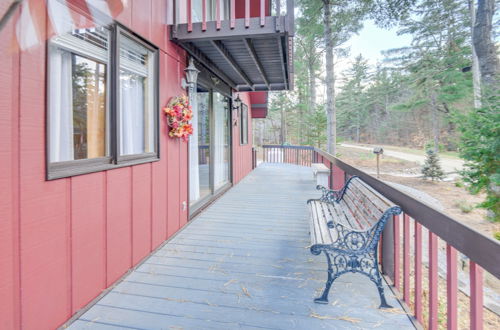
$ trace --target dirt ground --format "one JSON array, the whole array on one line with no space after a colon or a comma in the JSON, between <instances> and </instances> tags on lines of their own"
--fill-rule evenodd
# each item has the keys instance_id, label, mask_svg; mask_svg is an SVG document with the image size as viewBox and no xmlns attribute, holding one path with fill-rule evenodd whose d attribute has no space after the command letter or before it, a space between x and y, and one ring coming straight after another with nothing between
<instances>
[{"instance_id":1,"label":"dirt ground","mask_svg":"<svg viewBox=\"0 0 500 330\"><path fill-rule=\"evenodd\" d=\"M487 236L494 238L494 234L500 232L500 223L492 223L486 219L486 211L475 206L484 200L484 195L472 195L464 188L456 185L455 181L438 181L434 182L417 177L420 173L420 165L415 162L384 156L380 165L380 178L383 180L402 184L424 192L442 203L443 208L442 212L467 225ZM339 147L340 159L373 175L376 171L376 156L370 152L364 150ZM459 292L459 329L467 329L469 325L469 298L463 292ZM500 329L500 316L484 308L484 329ZM446 329L446 299L439 299L439 329ZM500 289L500 281L485 271L485 285L498 293ZM424 287L423 292L424 300L424 328L427 328L428 314L428 288ZM440 277L439 291L441 297L446 297L446 281ZM410 273L411 293L414 296L414 274ZM424 271L424 278L427 278L427 271ZM444 248L444 245L439 247Z\"/></svg>"},{"instance_id":2,"label":"dirt ground","mask_svg":"<svg viewBox=\"0 0 500 330\"><path fill-rule=\"evenodd\" d=\"M474 207L485 199L483 194L472 195L465 188L457 186L455 182L449 182L424 180L419 177L411 177L411 175L416 175L420 174L420 166L416 163L386 156L382 156L380 168L381 174L380 179L401 184L423 191L441 202L443 208L443 212L489 237L494 237L495 232L500 232L500 223L492 223L486 219L486 210ZM370 173L376 171L376 156L368 151L339 147L340 159Z\"/></svg>"}]
</instances>

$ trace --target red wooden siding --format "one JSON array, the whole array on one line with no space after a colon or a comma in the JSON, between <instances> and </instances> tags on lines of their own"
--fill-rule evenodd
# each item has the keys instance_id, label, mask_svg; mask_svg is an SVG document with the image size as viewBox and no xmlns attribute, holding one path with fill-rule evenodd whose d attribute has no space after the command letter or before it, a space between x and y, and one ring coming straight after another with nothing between
<instances>
[{"instance_id":1,"label":"red wooden siding","mask_svg":"<svg viewBox=\"0 0 500 330\"><path fill-rule=\"evenodd\" d=\"M265 118L267 117L268 109L267 107L268 103L268 92L249 92L251 104L250 103L251 113L251 117L254 118Z\"/></svg>"},{"instance_id":2,"label":"red wooden siding","mask_svg":"<svg viewBox=\"0 0 500 330\"><path fill-rule=\"evenodd\" d=\"M19 327L19 307L20 301L19 276L18 272L19 266L19 158L19 152L18 148L19 138L18 132L19 118L17 111L19 107L18 88L18 78L19 56L15 52L11 52L8 47L0 47L0 58L2 58L2 65L0 65L0 89L2 93L0 100L0 279L0 329L11 329ZM9 45L14 34L14 26L11 24L4 27L0 35L0 45ZM0 2L0 12L4 13L9 4L8 2Z\"/></svg>"},{"instance_id":3,"label":"red wooden siding","mask_svg":"<svg viewBox=\"0 0 500 330\"><path fill-rule=\"evenodd\" d=\"M260 0L248 0L249 7L250 11L250 17L259 17L261 14L261 5L262 1ZM235 10L236 18L244 18L245 16L245 4L247 0L235 0ZM265 14L266 16L270 16L270 10L269 12L270 5L270 3L269 5L270 0L265 0Z\"/></svg>"},{"instance_id":4,"label":"red wooden siding","mask_svg":"<svg viewBox=\"0 0 500 330\"><path fill-rule=\"evenodd\" d=\"M0 68L0 85L3 95L0 102L0 279L0 329L51 329L63 324L70 316L83 307L187 222L187 213L181 206L187 199L187 143L167 138L165 120L161 115L160 130L160 161L146 164L51 181L45 181L45 115L46 91L39 86L45 86L46 46L42 45L21 53L11 47L14 30L13 19L0 33L0 54L3 62ZM128 0L129 6L118 18L120 22L160 47L160 106L165 105L172 96L181 94L180 80L186 61L184 52L168 41L168 32L165 23L167 0ZM2 13L6 10L8 2L1 2L0 9Z\"/></svg>"},{"instance_id":5,"label":"red wooden siding","mask_svg":"<svg viewBox=\"0 0 500 330\"><path fill-rule=\"evenodd\" d=\"M237 125L232 125L233 129L232 133L233 139L233 183L236 184L252 170L252 143L253 139L252 134L252 123L250 107L251 102L249 93L239 93L242 103L249 105L248 118L248 144L244 145L240 145L240 127L241 123L239 117L237 120ZM235 111L233 115L236 113Z\"/></svg>"}]
</instances>

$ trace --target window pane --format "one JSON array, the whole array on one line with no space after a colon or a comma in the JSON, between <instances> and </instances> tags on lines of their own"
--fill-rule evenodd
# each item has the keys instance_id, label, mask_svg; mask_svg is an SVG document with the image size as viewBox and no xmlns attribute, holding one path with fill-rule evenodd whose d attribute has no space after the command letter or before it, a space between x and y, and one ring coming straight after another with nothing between
<instances>
[{"instance_id":1,"label":"window pane","mask_svg":"<svg viewBox=\"0 0 500 330\"><path fill-rule=\"evenodd\" d=\"M247 144L248 142L248 108L246 104L242 104L241 109L241 140L241 144Z\"/></svg>"},{"instance_id":2,"label":"window pane","mask_svg":"<svg viewBox=\"0 0 500 330\"><path fill-rule=\"evenodd\" d=\"M104 29L89 29L75 31L51 40L49 59L49 89L48 93L49 109L49 124L50 162L56 162L92 158L103 157L108 154L107 147L107 62L108 44L107 46L108 32Z\"/></svg>"},{"instance_id":3,"label":"window pane","mask_svg":"<svg viewBox=\"0 0 500 330\"><path fill-rule=\"evenodd\" d=\"M119 138L120 146L120 155L128 155L155 152L155 145L154 141L155 133L155 80L154 76L155 64L155 54L131 39L121 34L120 43L120 85L119 92L120 98L119 102L120 108L120 134Z\"/></svg>"}]
</instances>

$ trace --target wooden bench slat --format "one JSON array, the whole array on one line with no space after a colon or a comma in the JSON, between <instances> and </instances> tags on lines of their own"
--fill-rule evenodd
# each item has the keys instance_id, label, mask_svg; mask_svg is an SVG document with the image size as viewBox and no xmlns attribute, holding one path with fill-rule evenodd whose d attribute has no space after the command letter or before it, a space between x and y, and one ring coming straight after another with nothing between
<instances>
[{"instance_id":1,"label":"wooden bench slat","mask_svg":"<svg viewBox=\"0 0 500 330\"><path fill-rule=\"evenodd\" d=\"M325 215L321 207L321 202L313 201L310 203L312 214L312 221L314 233L314 239L313 244L331 244L333 243L327 223L324 219Z\"/></svg>"},{"instance_id":2,"label":"wooden bench slat","mask_svg":"<svg viewBox=\"0 0 500 330\"><path fill-rule=\"evenodd\" d=\"M359 229L368 229L372 227L378 220L375 215L368 211L367 207L363 207L366 205L360 205L359 199L354 199L350 194L346 194L340 204L345 204L347 208L351 210L354 217L359 221L357 222L361 224Z\"/></svg>"},{"instance_id":3,"label":"wooden bench slat","mask_svg":"<svg viewBox=\"0 0 500 330\"><path fill-rule=\"evenodd\" d=\"M383 212L389 208L395 205L395 204L386 198L360 179L356 177L356 179L352 181L355 186L360 188L367 196L373 197L372 202L379 207L380 211Z\"/></svg>"}]
</instances>

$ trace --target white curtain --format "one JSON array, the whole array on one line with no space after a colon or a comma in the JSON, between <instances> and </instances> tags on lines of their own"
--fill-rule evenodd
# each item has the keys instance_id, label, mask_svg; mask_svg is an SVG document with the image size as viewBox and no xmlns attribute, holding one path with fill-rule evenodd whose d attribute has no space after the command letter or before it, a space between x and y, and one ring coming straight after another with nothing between
<instances>
[{"instance_id":1,"label":"white curtain","mask_svg":"<svg viewBox=\"0 0 500 330\"><path fill-rule=\"evenodd\" d=\"M193 202L200 198L200 189L199 170L198 137L199 133L198 120L198 102L197 98L196 87L192 88L189 94L189 102L192 106L193 116L191 123L193 128L193 133L189 139L189 171L190 175L189 182L189 191L190 201Z\"/></svg>"},{"instance_id":2,"label":"white curtain","mask_svg":"<svg viewBox=\"0 0 500 330\"><path fill-rule=\"evenodd\" d=\"M121 73L120 82L120 154L124 155L139 154L145 152L145 125L144 86L145 78L134 74Z\"/></svg>"},{"instance_id":3,"label":"white curtain","mask_svg":"<svg viewBox=\"0 0 500 330\"><path fill-rule=\"evenodd\" d=\"M213 104L214 116L214 135L213 153L214 175L214 188L216 189L223 185L227 181L224 158L225 148L225 113L226 109L224 99L222 95L218 93L214 93L214 100Z\"/></svg>"},{"instance_id":4,"label":"white curtain","mask_svg":"<svg viewBox=\"0 0 500 330\"><path fill-rule=\"evenodd\" d=\"M71 53L52 47L49 58L50 82L49 88L50 134L50 162L68 161L74 159L73 124L72 84L72 58Z\"/></svg>"}]
</instances>

